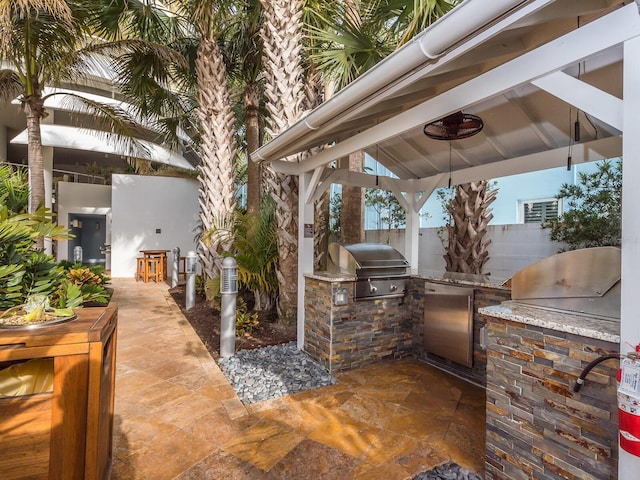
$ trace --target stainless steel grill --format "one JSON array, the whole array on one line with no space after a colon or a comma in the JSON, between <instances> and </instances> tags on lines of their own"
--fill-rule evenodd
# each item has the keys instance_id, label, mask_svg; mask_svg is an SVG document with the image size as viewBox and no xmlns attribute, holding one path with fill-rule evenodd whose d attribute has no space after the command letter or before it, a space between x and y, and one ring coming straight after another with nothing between
<instances>
[{"instance_id":1,"label":"stainless steel grill","mask_svg":"<svg viewBox=\"0 0 640 480\"><path fill-rule=\"evenodd\" d=\"M405 295L409 276L408 271L409 263L398 251L388 245L371 243L347 244L331 243L328 248L330 261L329 270L356 276L354 300L363 300L367 299L401 297Z\"/></svg>"},{"instance_id":2,"label":"stainless steel grill","mask_svg":"<svg viewBox=\"0 0 640 480\"><path fill-rule=\"evenodd\" d=\"M512 301L550 309L573 312L588 316L610 319L620 319L621 249L614 247L595 247L565 252L543 259L520 270L511 278Z\"/></svg>"}]
</instances>

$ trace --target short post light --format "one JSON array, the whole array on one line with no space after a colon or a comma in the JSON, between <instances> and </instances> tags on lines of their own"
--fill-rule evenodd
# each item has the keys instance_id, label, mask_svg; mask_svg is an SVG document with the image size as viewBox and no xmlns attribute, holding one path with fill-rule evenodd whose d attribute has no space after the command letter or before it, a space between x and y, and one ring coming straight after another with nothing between
<instances>
[{"instance_id":1,"label":"short post light","mask_svg":"<svg viewBox=\"0 0 640 480\"><path fill-rule=\"evenodd\" d=\"M186 277L185 300L185 307L187 311L195 306L195 288L197 264L197 257L195 251L188 251L186 258L186 263L185 267Z\"/></svg>"},{"instance_id":2,"label":"short post light","mask_svg":"<svg viewBox=\"0 0 640 480\"><path fill-rule=\"evenodd\" d=\"M179 270L180 252L180 248L176 246L172 251L173 257L173 265L171 279L171 287L174 288L178 285L179 281Z\"/></svg>"},{"instance_id":3,"label":"short post light","mask_svg":"<svg viewBox=\"0 0 640 480\"><path fill-rule=\"evenodd\" d=\"M222 262L221 289L221 324L220 347L220 357L225 358L232 357L235 353L236 321L237 274L237 261L232 257L225 257Z\"/></svg>"}]
</instances>

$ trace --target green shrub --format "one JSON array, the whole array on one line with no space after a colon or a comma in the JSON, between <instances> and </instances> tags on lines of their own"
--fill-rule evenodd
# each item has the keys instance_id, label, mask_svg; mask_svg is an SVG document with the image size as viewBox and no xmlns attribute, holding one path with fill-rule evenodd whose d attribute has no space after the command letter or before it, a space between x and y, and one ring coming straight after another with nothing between
<instances>
[{"instance_id":1,"label":"green shrub","mask_svg":"<svg viewBox=\"0 0 640 480\"><path fill-rule=\"evenodd\" d=\"M72 265L67 262L56 263L54 257L34 248L36 239L44 238L57 239L68 239L73 237L67 228L56 225L52 220L53 213L42 206L32 213L27 213L28 191L26 187L26 175L0 166L0 310L25 304L30 296L39 294L48 296L50 305L55 308L77 308L88 302L107 303L109 296L104 286L109 281L101 267L87 267Z\"/></svg>"}]
</instances>

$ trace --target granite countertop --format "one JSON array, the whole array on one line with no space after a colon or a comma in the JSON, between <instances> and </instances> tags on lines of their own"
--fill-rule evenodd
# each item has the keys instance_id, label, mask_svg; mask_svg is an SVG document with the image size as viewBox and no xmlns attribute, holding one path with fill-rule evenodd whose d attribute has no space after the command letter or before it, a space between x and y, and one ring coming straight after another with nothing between
<instances>
[{"instance_id":1,"label":"granite countertop","mask_svg":"<svg viewBox=\"0 0 640 480\"><path fill-rule=\"evenodd\" d=\"M304 277L322 281L335 282L351 282L356 280L358 278L354 275L350 275L345 273L336 272L332 272L320 271L322 272L306 273L305 272Z\"/></svg>"},{"instance_id":2,"label":"granite countertop","mask_svg":"<svg viewBox=\"0 0 640 480\"><path fill-rule=\"evenodd\" d=\"M620 343L620 322L614 320L583 315L576 313L558 311L514 302L505 302L500 305L479 308L478 313L485 315L512 321L541 327L582 336L616 343Z\"/></svg>"},{"instance_id":3,"label":"granite countertop","mask_svg":"<svg viewBox=\"0 0 640 480\"><path fill-rule=\"evenodd\" d=\"M444 283L449 283L453 285L468 285L474 287L486 287L497 288L503 290L511 290L510 286L505 286L500 280L492 278L486 275L467 275L459 273L451 273L419 272L418 275L414 275L415 278L420 278L431 282Z\"/></svg>"}]
</instances>

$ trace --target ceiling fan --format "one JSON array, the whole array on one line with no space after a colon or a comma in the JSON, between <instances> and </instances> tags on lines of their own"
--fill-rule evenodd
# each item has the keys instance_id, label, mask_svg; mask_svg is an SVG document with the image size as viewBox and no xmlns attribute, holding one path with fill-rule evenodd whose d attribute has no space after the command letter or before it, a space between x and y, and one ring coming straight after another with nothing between
<instances>
[{"instance_id":1,"label":"ceiling fan","mask_svg":"<svg viewBox=\"0 0 640 480\"><path fill-rule=\"evenodd\" d=\"M480 132L483 128L483 122L481 118L475 115L459 111L425 125L423 131L427 137L438 140L456 140L470 137Z\"/></svg>"}]
</instances>

